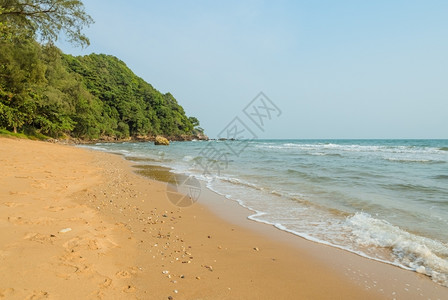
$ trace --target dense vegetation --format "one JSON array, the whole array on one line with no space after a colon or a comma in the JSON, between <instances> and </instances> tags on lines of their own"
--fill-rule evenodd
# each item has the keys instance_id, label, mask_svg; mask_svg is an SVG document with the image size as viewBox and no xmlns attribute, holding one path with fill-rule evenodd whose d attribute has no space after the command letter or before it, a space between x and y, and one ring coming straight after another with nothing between
<instances>
[{"instance_id":1,"label":"dense vegetation","mask_svg":"<svg viewBox=\"0 0 448 300\"><path fill-rule=\"evenodd\" d=\"M85 46L90 42L80 31L83 26L91 23L90 17L85 15L81 1L55 0L0 0L0 128L39 135L43 134L54 137L69 136L85 139L110 138L120 138L162 135L177 137L197 133L199 124L196 118L186 116L184 110L170 93L162 94L136 75L120 60L112 56L92 54L84 57L75 57L64 54L52 44L61 29L72 41ZM36 41L37 36L42 40Z\"/></svg>"}]
</instances>

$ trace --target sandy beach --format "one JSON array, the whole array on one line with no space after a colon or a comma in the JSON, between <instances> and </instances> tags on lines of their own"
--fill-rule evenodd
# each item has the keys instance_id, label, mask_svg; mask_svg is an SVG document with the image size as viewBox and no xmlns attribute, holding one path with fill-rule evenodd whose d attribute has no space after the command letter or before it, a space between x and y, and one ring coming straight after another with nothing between
<instances>
[{"instance_id":1,"label":"sandy beach","mask_svg":"<svg viewBox=\"0 0 448 300\"><path fill-rule=\"evenodd\" d=\"M135 173L131 163L116 155L82 149L74 147L27 140L0 138L0 299L395 299L448 299L448 289L434 283L425 276L374 261L337 249L307 241L278 230L271 226L248 221L245 217L248 213L231 202L226 202L209 192L204 192L200 202L186 208L179 208L168 201L166 184L146 178Z\"/></svg>"}]
</instances>

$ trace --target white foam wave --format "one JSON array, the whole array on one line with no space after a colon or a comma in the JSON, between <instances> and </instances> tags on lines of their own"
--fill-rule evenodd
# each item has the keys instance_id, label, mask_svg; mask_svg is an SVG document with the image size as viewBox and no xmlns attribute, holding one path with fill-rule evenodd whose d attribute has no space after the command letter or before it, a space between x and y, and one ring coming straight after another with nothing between
<instances>
[{"instance_id":1,"label":"white foam wave","mask_svg":"<svg viewBox=\"0 0 448 300\"><path fill-rule=\"evenodd\" d=\"M390 161L394 162L413 163L411 162L420 163L442 163L446 162L442 160L424 159L420 158L404 157L384 157L384 159Z\"/></svg>"},{"instance_id":2,"label":"white foam wave","mask_svg":"<svg viewBox=\"0 0 448 300\"><path fill-rule=\"evenodd\" d=\"M308 144L295 143L273 144L266 143L264 144L259 144L255 145L256 148L279 149L292 149L312 151L333 150L345 151L350 152L375 152L398 153L408 153L412 154L423 153L430 154L428 153L446 154L446 151L440 150L440 148L434 147L401 146L370 145L344 144L334 144L330 143L328 144L324 143Z\"/></svg>"},{"instance_id":3,"label":"white foam wave","mask_svg":"<svg viewBox=\"0 0 448 300\"><path fill-rule=\"evenodd\" d=\"M301 237L311 241L327 245L351 252L367 258L390 264L429 276L437 283L448 286L448 245L441 242L409 233L383 220L376 219L365 213L357 213L349 217L343 222L334 222L334 229L326 227L328 232L334 232L336 227L340 228L340 232L344 232L344 240L332 241L331 237L326 237L325 233L309 231L311 223L305 226L299 226L299 231L294 229L294 223L289 224L275 221L270 212L255 209L244 200L236 198L229 194L220 192L219 188L214 187L213 182L208 182L207 187L212 191L236 202L241 206L255 213L247 217L254 221L275 226L279 229ZM241 185L241 180L233 178L225 182ZM381 248L390 252L390 257L375 254L382 253ZM379 252L373 249L378 248Z\"/></svg>"},{"instance_id":4,"label":"white foam wave","mask_svg":"<svg viewBox=\"0 0 448 300\"><path fill-rule=\"evenodd\" d=\"M313 152L315 153L311 153L311 155L319 156L323 156L328 155L326 153L318 152Z\"/></svg>"},{"instance_id":5,"label":"white foam wave","mask_svg":"<svg viewBox=\"0 0 448 300\"><path fill-rule=\"evenodd\" d=\"M435 240L413 234L403 230L395 226L384 220L376 219L365 213L358 213L346 219L346 226L352 232L354 241L359 245L366 247L378 247L391 249L393 255L396 263L403 267L431 276L434 280L444 285L448 285L448 244L443 243Z\"/></svg>"},{"instance_id":6,"label":"white foam wave","mask_svg":"<svg viewBox=\"0 0 448 300\"><path fill-rule=\"evenodd\" d=\"M206 187L210 190L219 195L223 196L227 199L237 202L241 206L255 213L247 217L249 219L256 222L274 226L278 229L295 235L306 239L310 241L326 245L333 247L356 254L363 257L385 263L394 265L405 269L412 270L412 269L398 263L375 257L368 255L362 251L356 250L349 246L345 246L335 243L329 241L323 238L318 238L313 234L299 231L291 229L286 225L279 222L268 221L267 218L270 214L270 213L255 209L249 205L247 205L245 201L234 197L232 195L226 194L221 192L213 186L212 181L207 183Z\"/></svg>"},{"instance_id":7,"label":"white foam wave","mask_svg":"<svg viewBox=\"0 0 448 300\"><path fill-rule=\"evenodd\" d=\"M87 148L92 149L94 150L106 152L110 152L109 150L103 147L95 146L91 146L79 145L76 147Z\"/></svg>"},{"instance_id":8,"label":"white foam wave","mask_svg":"<svg viewBox=\"0 0 448 300\"><path fill-rule=\"evenodd\" d=\"M264 189L256 184L252 183L251 183L247 181L240 179L232 177L220 176L216 176L217 179L234 184L241 185L253 188L258 190L262 190Z\"/></svg>"},{"instance_id":9,"label":"white foam wave","mask_svg":"<svg viewBox=\"0 0 448 300\"><path fill-rule=\"evenodd\" d=\"M192 156L187 155L183 157L183 161L187 162L191 162L190 161L194 160L194 157Z\"/></svg>"}]
</instances>

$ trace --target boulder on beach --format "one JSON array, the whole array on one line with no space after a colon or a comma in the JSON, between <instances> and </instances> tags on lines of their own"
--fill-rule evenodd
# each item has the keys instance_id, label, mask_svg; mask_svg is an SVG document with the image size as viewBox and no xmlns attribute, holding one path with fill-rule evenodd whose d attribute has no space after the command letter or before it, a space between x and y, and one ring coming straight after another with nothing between
<instances>
[{"instance_id":1,"label":"boulder on beach","mask_svg":"<svg viewBox=\"0 0 448 300\"><path fill-rule=\"evenodd\" d=\"M169 145L169 143L168 139L165 139L167 138L161 136L157 136L155 139L155 140L154 144L157 145L167 145L165 146Z\"/></svg>"}]
</instances>

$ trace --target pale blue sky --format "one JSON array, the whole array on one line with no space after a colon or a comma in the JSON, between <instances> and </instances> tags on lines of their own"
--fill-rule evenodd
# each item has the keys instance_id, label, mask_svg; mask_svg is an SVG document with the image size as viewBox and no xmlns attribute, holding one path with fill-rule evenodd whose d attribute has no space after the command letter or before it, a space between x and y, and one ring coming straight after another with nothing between
<instances>
[{"instance_id":1,"label":"pale blue sky","mask_svg":"<svg viewBox=\"0 0 448 300\"><path fill-rule=\"evenodd\" d=\"M190 115L198 117L207 134L214 138L235 116L243 116L242 109L262 90L283 112L281 116L266 124L264 133L253 128L258 136L264 138L448 138L448 1L392 1L329 1L151 1L83 0L87 11L96 21L86 32L91 41L91 46L83 50L59 41L58 46L66 52L73 54L105 53L119 57L138 75L162 92L171 92Z\"/></svg>"}]
</instances>

